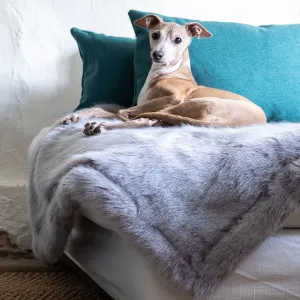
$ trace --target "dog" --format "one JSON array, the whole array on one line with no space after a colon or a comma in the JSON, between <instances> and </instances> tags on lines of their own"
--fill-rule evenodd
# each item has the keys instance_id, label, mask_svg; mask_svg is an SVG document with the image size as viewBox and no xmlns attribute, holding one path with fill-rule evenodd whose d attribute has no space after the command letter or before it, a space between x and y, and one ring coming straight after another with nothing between
<instances>
[{"instance_id":1,"label":"dog","mask_svg":"<svg viewBox=\"0 0 300 300\"><path fill-rule=\"evenodd\" d=\"M151 52L152 66L145 83L139 95L137 105L127 109L121 109L117 112L116 116L127 123L120 124L86 123L84 130L85 135L91 135L117 128L137 128L156 125L159 121L171 125L184 124L212 127L238 127L256 124L263 124L267 122L266 115L261 108L243 96L227 91L198 85L192 74L188 48L193 38L209 38L213 35L199 23L193 22L182 25L170 22L165 22L157 15L148 15L133 22L138 26L149 29ZM98 109L93 107L90 111L90 117L97 117ZM103 117L103 112L99 111L99 117Z\"/></svg>"}]
</instances>

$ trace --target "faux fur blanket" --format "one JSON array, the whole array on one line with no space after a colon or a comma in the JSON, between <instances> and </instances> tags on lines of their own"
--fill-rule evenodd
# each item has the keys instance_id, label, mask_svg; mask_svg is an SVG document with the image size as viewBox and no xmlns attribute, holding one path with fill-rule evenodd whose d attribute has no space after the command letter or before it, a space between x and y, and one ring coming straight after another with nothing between
<instances>
[{"instance_id":1,"label":"faux fur blanket","mask_svg":"<svg viewBox=\"0 0 300 300\"><path fill-rule=\"evenodd\" d=\"M260 243L281 226L284 220L300 206L300 124L284 124L257 126L239 129L212 129L186 126L179 128L159 128L114 130L90 137L83 136L82 129L85 121L71 125L58 127L50 132L30 149L29 186L29 200L34 252L39 259L49 263L55 263L62 253L73 224L75 212L87 207L97 210L105 223L110 224L110 228L136 245L168 279L198 300L207 299L223 279Z\"/></svg>"}]
</instances>

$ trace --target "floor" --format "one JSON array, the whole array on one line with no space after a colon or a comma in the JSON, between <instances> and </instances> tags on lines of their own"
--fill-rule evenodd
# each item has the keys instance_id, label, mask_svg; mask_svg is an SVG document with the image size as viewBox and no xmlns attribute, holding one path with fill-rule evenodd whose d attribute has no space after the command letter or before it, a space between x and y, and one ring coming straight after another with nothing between
<instances>
[{"instance_id":1,"label":"floor","mask_svg":"<svg viewBox=\"0 0 300 300\"><path fill-rule=\"evenodd\" d=\"M23 250L18 248L10 242L8 235L4 232L0 232L0 300L14 300L21 299L40 300L56 299L65 300L82 300L86 299L95 300L113 300L105 292L66 257L63 257L58 265L54 267L45 265L35 259L31 251L27 250Z\"/></svg>"},{"instance_id":2,"label":"floor","mask_svg":"<svg viewBox=\"0 0 300 300\"><path fill-rule=\"evenodd\" d=\"M50 300L54 299L67 300L113 300L89 278L84 274L64 261L54 267L50 267L42 264L36 259L20 258L2 258L0 260L0 300L16 300L20 299L35 300Z\"/></svg>"}]
</instances>

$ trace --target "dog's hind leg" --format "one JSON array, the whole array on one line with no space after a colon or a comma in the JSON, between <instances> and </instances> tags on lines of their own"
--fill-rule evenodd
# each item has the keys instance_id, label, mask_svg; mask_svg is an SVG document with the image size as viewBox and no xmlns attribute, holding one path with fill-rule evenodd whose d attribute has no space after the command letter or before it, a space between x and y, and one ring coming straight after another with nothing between
<instances>
[{"instance_id":1,"label":"dog's hind leg","mask_svg":"<svg viewBox=\"0 0 300 300\"><path fill-rule=\"evenodd\" d=\"M181 98L175 95L168 95L170 96L165 96L157 98L147 102L147 103L129 108L120 110L117 114L120 119L124 121L128 121L133 119L138 115L143 113L159 111L172 106L176 105L181 102Z\"/></svg>"},{"instance_id":2,"label":"dog's hind leg","mask_svg":"<svg viewBox=\"0 0 300 300\"><path fill-rule=\"evenodd\" d=\"M166 122L173 125L186 124L198 126L217 127L223 127L230 126L229 122L221 117L221 115L216 114L214 104L212 101L204 99L192 99L162 110L157 112L149 112L140 114L135 118L146 118L153 119Z\"/></svg>"},{"instance_id":3,"label":"dog's hind leg","mask_svg":"<svg viewBox=\"0 0 300 300\"><path fill-rule=\"evenodd\" d=\"M108 119L117 118L116 114L112 111L117 111L121 108L120 107L116 105L117 106L111 105L111 106L107 105L107 110L108 109L112 110L111 111L105 110L106 106L98 107L94 107L87 109L83 109L65 116L54 123L53 127L56 127L62 125L68 125L74 123L76 123L83 119L92 118L106 118Z\"/></svg>"}]
</instances>

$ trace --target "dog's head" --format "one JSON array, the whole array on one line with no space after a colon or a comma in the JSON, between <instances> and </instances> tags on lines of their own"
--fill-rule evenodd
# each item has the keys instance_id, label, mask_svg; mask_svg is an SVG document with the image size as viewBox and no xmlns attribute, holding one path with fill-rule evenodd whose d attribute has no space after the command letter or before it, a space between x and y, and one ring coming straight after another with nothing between
<instances>
[{"instance_id":1,"label":"dog's head","mask_svg":"<svg viewBox=\"0 0 300 300\"><path fill-rule=\"evenodd\" d=\"M166 66L171 65L175 65L181 58L185 50L190 44L193 37L202 38L208 38L213 35L199 23L195 22L187 23L185 25L181 25L170 22L165 22L159 17L155 15L148 15L135 21L135 24L143 28L148 28L149 32L151 51L151 58L154 63Z\"/></svg>"}]
</instances>

